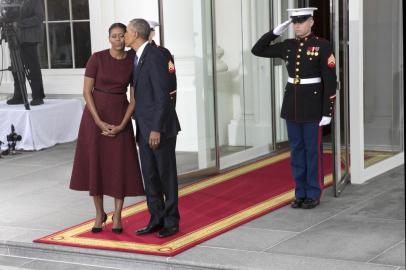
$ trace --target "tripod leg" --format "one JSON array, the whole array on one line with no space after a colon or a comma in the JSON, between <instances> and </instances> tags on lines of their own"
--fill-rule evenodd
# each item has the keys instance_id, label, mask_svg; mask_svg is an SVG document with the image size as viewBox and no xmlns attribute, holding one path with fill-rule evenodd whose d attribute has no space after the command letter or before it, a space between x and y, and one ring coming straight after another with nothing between
<instances>
[{"instance_id":1,"label":"tripod leg","mask_svg":"<svg viewBox=\"0 0 406 270\"><path fill-rule=\"evenodd\" d=\"M18 48L12 47L14 48L10 48L10 56L11 60L12 68L15 72L17 74L18 82L20 88L21 94L24 104L26 110L30 110L30 108L28 100L28 96L26 86L24 82L25 77L24 66L21 57L20 51Z\"/></svg>"}]
</instances>

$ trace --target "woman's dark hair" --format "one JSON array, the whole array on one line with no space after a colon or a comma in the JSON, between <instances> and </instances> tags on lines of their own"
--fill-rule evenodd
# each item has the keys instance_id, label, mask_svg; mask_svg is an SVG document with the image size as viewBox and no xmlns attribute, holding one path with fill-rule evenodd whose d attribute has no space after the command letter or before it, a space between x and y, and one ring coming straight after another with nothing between
<instances>
[{"instance_id":1,"label":"woman's dark hair","mask_svg":"<svg viewBox=\"0 0 406 270\"><path fill-rule=\"evenodd\" d=\"M120 23L113 23L109 28L109 36L111 33L112 29L116 28L120 28L126 32L126 26L124 24Z\"/></svg>"}]
</instances>

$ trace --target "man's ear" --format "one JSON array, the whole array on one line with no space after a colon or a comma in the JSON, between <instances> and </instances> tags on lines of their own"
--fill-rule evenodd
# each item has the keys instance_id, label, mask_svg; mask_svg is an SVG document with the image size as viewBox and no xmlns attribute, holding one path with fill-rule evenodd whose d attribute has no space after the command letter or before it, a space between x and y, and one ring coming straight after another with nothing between
<instances>
[{"instance_id":1,"label":"man's ear","mask_svg":"<svg viewBox=\"0 0 406 270\"><path fill-rule=\"evenodd\" d=\"M314 24L314 20L312 16L310 19L310 26L311 28Z\"/></svg>"}]
</instances>

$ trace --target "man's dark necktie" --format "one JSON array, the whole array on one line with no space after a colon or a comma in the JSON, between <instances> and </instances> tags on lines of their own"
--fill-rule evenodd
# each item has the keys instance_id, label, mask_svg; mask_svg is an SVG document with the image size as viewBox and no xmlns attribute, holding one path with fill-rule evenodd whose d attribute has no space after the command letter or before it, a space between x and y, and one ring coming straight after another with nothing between
<instances>
[{"instance_id":1,"label":"man's dark necktie","mask_svg":"<svg viewBox=\"0 0 406 270\"><path fill-rule=\"evenodd\" d=\"M134 65L133 68L133 82L135 85L136 71L138 64L138 56L135 54L133 65Z\"/></svg>"},{"instance_id":2,"label":"man's dark necktie","mask_svg":"<svg viewBox=\"0 0 406 270\"><path fill-rule=\"evenodd\" d=\"M138 65L138 58L137 54L135 54L134 61L134 69L135 71Z\"/></svg>"}]
</instances>

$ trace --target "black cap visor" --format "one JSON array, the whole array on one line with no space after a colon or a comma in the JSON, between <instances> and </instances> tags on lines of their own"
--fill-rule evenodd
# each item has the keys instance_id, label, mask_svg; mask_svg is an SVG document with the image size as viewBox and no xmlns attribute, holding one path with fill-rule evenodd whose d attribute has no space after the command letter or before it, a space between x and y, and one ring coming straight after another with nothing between
<instances>
[{"instance_id":1,"label":"black cap visor","mask_svg":"<svg viewBox=\"0 0 406 270\"><path fill-rule=\"evenodd\" d=\"M302 15L300 16L291 16L292 22L292 23L296 24L294 23L302 23L304 22L309 18L313 16L309 15Z\"/></svg>"}]
</instances>

